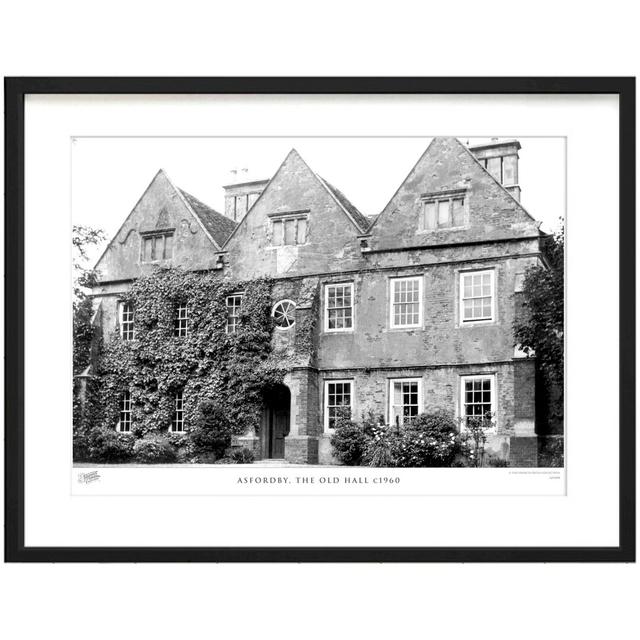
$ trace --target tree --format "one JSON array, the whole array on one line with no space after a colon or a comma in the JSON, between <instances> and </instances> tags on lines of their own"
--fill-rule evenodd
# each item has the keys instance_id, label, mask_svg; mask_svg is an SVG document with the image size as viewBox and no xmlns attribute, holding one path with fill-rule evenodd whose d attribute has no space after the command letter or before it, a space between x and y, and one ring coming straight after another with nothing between
<instances>
[{"instance_id":1,"label":"tree","mask_svg":"<svg viewBox=\"0 0 640 640\"><path fill-rule=\"evenodd\" d=\"M88 268L87 263L89 258L88 251L89 247L97 245L107 238L102 230L82 225L74 225L72 235L73 257L73 344L74 348L73 361L74 374L78 374L88 366L93 335L93 328L91 324L92 310L92 301L88 293L89 289L97 282L97 276L95 270Z\"/></svg>"},{"instance_id":2,"label":"tree","mask_svg":"<svg viewBox=\"0 0 640 640\"><path fill-rule=\"evenodd\" d=\"M515 341L526 354L536 356L538 367L547 391L549 418L563 418L564 359L564 223L556 234L545 237L542 244L542 251L547 265L540 265L527 269L523 283L522 296L523 313L517 314L514 329Z\"/></svg>"}]
</instances>

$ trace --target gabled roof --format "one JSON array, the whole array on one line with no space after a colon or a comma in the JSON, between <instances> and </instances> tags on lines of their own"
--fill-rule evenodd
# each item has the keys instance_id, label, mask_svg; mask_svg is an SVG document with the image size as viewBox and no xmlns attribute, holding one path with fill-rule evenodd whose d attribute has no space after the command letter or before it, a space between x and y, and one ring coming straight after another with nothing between
<instances>
[{"instance_id":1,"label":"gabled roof","mask_svg":"<svg viewBox=\"0 0 640 640\"><path fill-rule=\"evenodd\" d=\"M354 206L346 197L342 192L322 177L318 176L320 180L330 192L342 207L352 218L354 220L361 231L366 232L372 222Z\"/></svg>"},{"instance_id":2,"label":"gabled roof","mask_svg":"<svg viewBox=\"0 0 640 640\"><path fill-rule=\"evenodd\" d=\"M494 239L508 237L531 237L538 234L539 224L514 196L483 166L471 151L455 137L434 137L370 228L382 248L386 246L429 246L444 242L469 240L471 235L477 235L482 227L483 238ZM471 226L467 227L438 229L428 234L416 234L419 225L417 211L418 204L424 193L431 193L458 187L470 188ZM493 214L497 211L509 212L496 218Z\"/></svg>"},{"instance_id":3,"label":"gabled roof","mask_svg":"<svg viewBox=\"0 0 640 640\"><path fill-rule=\"evenodd\" d=\"M296 149L292 148L284 159L275 173L270 180L268 180L264 189L250 210L255 209L257 204L269 191L273 182L287 164L292 161L296 161L302 164L328 193L350 220L355 227L362 233L366 233L371 225L372 221L360 212L346 197L343 193L326 181L310 168L306 162L300 155ZM231 238L235 233L248 219L250 215L246 214L242 219L229 234L226 239L225 244L229 242Z\"/></svg>"},{"instance_id":4,"label":"gabled roof","mask_svg":"<svg viewBox=\"0 0 640 640\"><path fill-rule=\"evenodd\" d=\"M230 219L216 211L187 192L179 188L178 189L187 203L192 210L194 214L200 221L217 244L222 247L237 225Z\"/></svg>"}]
</instances>

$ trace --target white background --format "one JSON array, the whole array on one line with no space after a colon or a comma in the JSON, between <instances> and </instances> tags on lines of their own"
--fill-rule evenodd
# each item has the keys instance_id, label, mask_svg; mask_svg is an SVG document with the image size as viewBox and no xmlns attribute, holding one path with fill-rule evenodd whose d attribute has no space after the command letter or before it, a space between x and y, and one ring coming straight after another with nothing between
<instances>
[{"instance_id":1,"label":"white background","mask_svg":"<svg viewBox=\"0 0 640 640\"><path fill-rule=\"evenodd\" d=\"M618 541L618 452L617 429L601 438L601 424L617 424L617 298L617 217L610 219L607 256L594 271L592 245L600 241L601 212L618 209L616 187L594 192L582 187L600 180L611 186L617 182L618 109L616 96L293 96L115 96L30 96L26 98L25 173L25 290L25 451L25 541L28 546L139 546L144 545L237 546L615 546ZM520 130L523 136L567 136L568 249L567 418L568 495L542 498L541 493L562 493L562 482L537 475L529 491L522 489L522 476L508 475L507 497L495 496L496 470L478 477L495 483L478 499L457 469L402 471L398 492L386 497L346 497L352 490L342 486L339 499L295 497L248 497L241 503L226 497L147 496L151 477L175 474L178 494L189 496L201 476L220 475L223 494L240 492L227 484L233 470L181 469L103 471L105 492L121 494L117 480L132 476L130 498L70 496L70 428L71 346L70 259L62 248L70 244L71 138L88 134L109 135L237 135L242 132L284 136L303 130L312 135L419 135L428 123L434 136L454 129L459 121L480 134ZM598 292L597 304L609 312L599 318L600 351L596 355L582 346L590 337L582 322L586 303L591 308L594 290ZM448 482L451 475L460 483L456 499L440 498L437 483ZM598 403L584 401L586 388L592 396L594 366L608 373L597 381ZM47 309L47 331L42 331L42 310ZM592 157L610 158L607 164L593 163ZM269 527L255 528L261 519L271 522ZM421 490L426 496L404 498ZM513 497L514 493L533 493L528 497ZM44 270L41 256L49 256Z\"/></svg>"},{"instance_id":2,"label":"white background","mask_svg":"<svg viewBox=\"0 0 640 640\"><path fill-rule=\"evenodd\" d=\"M1 625L10 637L108 638L197 636L306 638L345 637L416 637L541 638L632 636L637 627L638 566L581 565L329 566L95 566L11 566L1 568ZM97 9L87 3L15 3L3 10L0 55L4 75L276 75L633 75L638 72L636 26L628 3L616 2L575 5L541 1L533 4L475 2L431 5L424 3L363 4L326 1L319 5L299 3L227 4L220 8L195 2L138 4L114 1ZM500 46L490 47L495 34Z\"/></svg>"}]
</instances>

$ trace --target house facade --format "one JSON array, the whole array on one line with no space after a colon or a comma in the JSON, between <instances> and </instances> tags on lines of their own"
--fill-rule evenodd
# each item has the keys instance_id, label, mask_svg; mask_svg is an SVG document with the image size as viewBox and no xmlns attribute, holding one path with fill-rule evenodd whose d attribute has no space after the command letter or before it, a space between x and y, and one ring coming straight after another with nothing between
<instances>
[{"instance_id":1,"label":"house facade","mask_svg":"<svg viewBox=\"0 0 640 640\"><path fill-rule=\"evenodd\" d=\"M122 306L119 298L135 279L163 265L210 271L236 282L266 276L273 278L273 349L288 365L283 385L265 398L261 428L236 440L253 450L258 459L275 458L297 463L333 464L330 439L340 407L349 407L355 420L366 414L398 427L419 413L442 409L459 418L462 429L467 416L492 415L493 426L488 433L487 448L518 466L536 465L536 363L514 347L513 323L521 307L520 288L527 267L542 263L540 224L519 204L518 142L510 140L469 148L455 138L434 138L380 214L370 217L363 215L336 187L315 173L293 149L271 179L226 185L224 214L220 214L174 185L162 170L157 174L96 265L100 280L93 292L97 308L95 320L104 334L134 330L134 312ZM228 330L234 331L243 291L227 298ZM295 335L300 326L311 327L312 349L301 349Z\"/></svg>"}]
</instances>

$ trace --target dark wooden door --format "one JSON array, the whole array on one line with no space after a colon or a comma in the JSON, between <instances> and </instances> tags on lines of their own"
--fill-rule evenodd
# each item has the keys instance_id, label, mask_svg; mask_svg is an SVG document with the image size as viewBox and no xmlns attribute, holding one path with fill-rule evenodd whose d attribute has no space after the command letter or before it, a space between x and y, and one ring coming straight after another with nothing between
<instances>
[{"instance_id":1,"label":"dark wooden door","mask_svg":"<svg viewBox=\"0 0 640 640\"><path fill-rule=\"evenodd\" d=\"M273 411L272 430L272 458L284 458L285 441L285 437L289 430L289 411L281 409Z\"/></svg>"}]
</instances>

